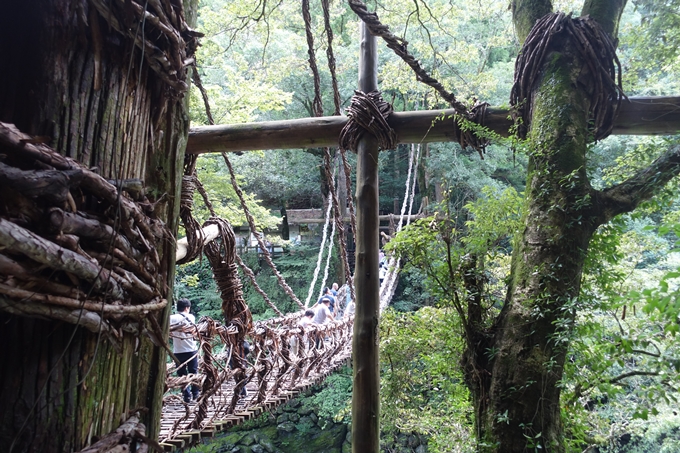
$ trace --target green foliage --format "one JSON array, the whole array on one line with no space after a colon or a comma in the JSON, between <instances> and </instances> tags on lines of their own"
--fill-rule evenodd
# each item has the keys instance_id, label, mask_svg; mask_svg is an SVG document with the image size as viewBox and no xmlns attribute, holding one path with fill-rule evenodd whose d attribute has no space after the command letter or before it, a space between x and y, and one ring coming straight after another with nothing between
<instances>
[{"instance_id":1,"label":"green foliage","mask_svg":"<svg viewBox=\"0 0 680 453\"><path fill-rule=\"evenodd\" d=\"M198 177L205 189L217 215L227 220L233 225L239 225L248 224L239 200L232 185L230 175L221 155L205 154L199 157L196 168ZM256 225L260 231L270 228L276 228L280 222L280 218L273 215L257 200L253 194L244 193L244 197L249 210L255 220ZM194 194L194 217L201 223L209 218L210 214L204 203L200 194L197 190ZM237 182L242 186L243 178L237 175Z\"/></svg>"},{"instance_id":2,"label":"green foliage","mask_svg":"<svg viewBox=\"0 0 680 453\"><path fill-rule=\"evenodd\" d=\"M661 229L659 236L642 222L620 219L599 232L591 244L584 280L582 300L589 309L580 311L571 342L570 358L565 367L563 400L565 417L573 451L581 451L586 443L597 444L605 451L656 451L662 444L663 436L657 436L657 442L641 438L639 433L661 431L667 426L659 421L659 408L675 406L680 395L677 383L680 378L680 353L674 333L679 313L672 301L676 299L679 259L676 252L668 253L669 245L663 237L675 228ZM648 254L656 250L658 257L649 261Z\"/></svg>"},{"instance_id":3,"label":"green foliage","mask_svg":"<svg viewBox=\"0 0 680 453\"><path fill-rule=\"evenodd\" d=\"M421 307L435 305L436 299L433 295L429 293L424 283L426 276L421 270L413 266L401 270L399 277L399 283L393 296L390 306L392 309L401 312L407 312L414 311Z\"/></svg>"},{"instance_id":4,"label":"green foliage","mask_svg":"<svg viewBox=\"0 0 680 453\"><path fill-rule=\"evenodd\" d=\"M515 189L511 188L501 191L486 186L482 191L482 197L464 206L472 217L467 223L467 235L461 239L468 252L477 255L489 254L492 258L499 254L510 254L512 246L509 240L514 232L521 230L523 198Z\"/></svg>"},{"instance_id":5,"label":"green foliage","mask_svg":"<svg viewBox=\"0 0 680 453\"><path fill-rule=\"evenodd\" d=\"M324 380L322 390L308 398L302 399L303 406L312 408L319 417L331 419L337 422L348 422L351 418L351 409L349 404L351 400L353 382L352 371L351 367L342 367L340 370L329 376Z\"/></svg>"},{"instance_id":6,"label":"green foliage","mask_svg":"<svg viewBox=\"0 0 680 453\"><path fill-rule=\"evenodd\" d=\"M509 186L519 191L523 190L526 177L526 155L522 153L514 153L511 149L501 146L490 146L487 150L484 160L480 160L478 154L471 150L461 150L460 145L448 143L430 144L430 150L426 164L432 183L440 184L444 188L448 198L447 202L458 210L467 203L480 197L484 197L483 187L493 187L500 192Z\"/></svg>"},{"instance_id":7,"label":"green foliage","mask_svg":"<svg viewBox=\"0 0 680 453\"><path fill-rule=\"evenodd\" d=\"M465 205L464 209L453 211L418 220L400 232L386 247L405 259L405 270L425 277L422 281L423 293L435 298L440 305L453 306L463 318L466 310L462 303L467 297L464 279L472 261L476 272L483 276L485 283L484 301L487 312L502 299L504 283L509 271L509 257L511 253L511 238L520 229L522 201L518 193L512 188L501 191L490 187L482 189L484 197ZM458 219L469 219L464 223ZM455 226L462 223L460 229Z\"/></svg>"},{"instance_id":8,"label":"green foliage","mask_svg":"<svg viewBox=\"0 0 680 453\"><path fill-rule=\"evenodd\" d=\"M624 75L624 87L630 92L640 95L674 95L680 90L680 84L676 76L680 70L680 20L680 0L635 0L625 15L621 30L621 39L620 48L627 63Z\"/></svg>"},{"instance_id":9,"label":"green foliage","mask_svg":"<svg viewBox=\"0 0 680 453\"><path fill-rule=\"evenodd\" d=\"M192 301L192 313L202 316L208 316L218 319L222 319L221 307L222 303L208 260L204 258L178 267L175 284L175 298L186 297ZM277 268L296 295L304 301L317 259L318 249L307 245L292 247L286 247L283 255L274 259ZM255 253L247 253L242 256L243 260L254 272L259 286L269 297L279 310L285 313L298 311L300 309L281 288L271 268ZM255 320L268 319L277 316L251 284L250 279L239 271L239 275L243 284L244 298L252 313ZM337 276L330 274L329 281L337 281ZM337 265L337 257L334 257L331 265ZM317 294L312 298L315 303Z\"/></svg>"},{"instance_id":10,"label":"green foliage","mask_svg":"<svg viewBox=\"0 0 680 453\"><path fill-rule=\"evenodd\" d=\"M427 160L418 171L421 196L426 194L437 213L406 228L387 246L406 259L394 307L403 312L426 306L415 313L387 313L383 322L383 424L391 432L403 430L428 434L433 451L451 451L469 446L469 408L456 366L461 346L459 337L469 295L464 280L471 264L484 283L482 302L488 324L503 300L515 233L523 231L521 194L525 184L526 154L511 151L506 144L492 146L482 162L474 152L452 144L437 144L423 150ZM645 204L633 215L619 218L598 230L589 248L580 297L567 305L579 311L574 332L559 339L572 344L563 382L563 412L572 451L582 451L588 444L623 452L622 435L631 433L630 452L672 451L677 425L668 410L677 394L678 279L680 268L667 246L675 225L656 234L649 229L661 220L678 223L677 182L672 182L660 196ZM199 28L207 34L197 54L201 75L210 95L216 120L223 123L273 119L286 118L311 116L312 85L299 2L205 1L202 5ZM496 105L505 104L512 80L513 61L519 49L506 5L499 2L403 2L388 0L375 5L382 21L408 42L408 48L431 73L466 102L475 96ZM679 0L636 0L624 11L619 46L627 94L665 94L678 92ZM247 199L261 227L274 228L279 220L264 207L320 207L320 158L312 153L266 151L232 158L242 184L249 194ZM648 164L668 143L653 139L611 137L592 146L587 166L593 187L602 188L620 182ZM426 109L444 106L439 96L417 81L409 68L381 46L379 74L382 95L399 109ZM347 105L356 84L357 20L344 1L331 4L337 73L343 105ZM221 159L212 157L199 160L199 174L220 214L236 224L245 223ZM380 210L394 213L402 198L408 162L406 147L380 154ZM200 313L219 313L220 303L206 261L181 267L176 291L196 300ZM277 265L297 294L304 296L318 250L299 247L277 259ZM319 3L312 4L312 20L325 112L333 111ZM270 270L254 255L245 257L264 289L284 311L298 309L279 288ZM339 381L319 403L328 417L346 417L346 385ZM245 296L257 319L274 316L259 295L246 283ZM191 91L191 115L195 122L206 122L197 92ZM578 12L581 1L553 1L555 9ZM197 207L197 217L207 219L207 211ZM444 193L440 204L433 203L436 193Z\"/></svg>"},{"instance_id":11,"label":"green foliage","mask_svg":"<svg viewBox=\"0 0 680 453\"><path fill-rule=\"evenodd\" d=\"M293 209L305 209L321 206L323 202L321 195L321 184L322 158L313 154L296 150L273 150L261 152L251 152L238 156L230 157L236 172L244 179L242 189L259 197L265 206L282 207Z\"/></svg>"},{"instance_id":12,"label":"green foliage","mask_svg":"<svg viewBox=\"0 0 680 453\"><path fill-rule=\"evenodd\" d=\"M633 141L631 150L616 158L614 165L607 168L602 172L604 182L610 185L620 182L632 176L637 172L646 167L656 158L670 147L679 143L677 138L673 140L653 138L644 138ZM645 202L632 214L636 216L649 215L655 212L663 212L675 207L676 199L680 189L680 181L675 177L661 190L651 199Z\"/></svg>"},{"instance_id":13,"label":"green foliage","mask_svg":"<svg viewBox=\"0 0 680 453\"><path fill-rule=\"evenodd\" d=\"M428 437L428 452L455 452L472 451L472 437L470 420L471 412L468 392L462 380L461 368L454 366L460 356L464 342L451 326L460 323L457 317L451 310L426 307L410 313L400 313L389 309L383 314L381 322L381 425L384 438L402 432L419 434Z\"/></svg>"},{"instance_id":14,"label":"green foliage","mask_svg":"<svg viewBox=\"0 0 680 453\"><path fill-rule=\"evenodd\" d=\"M222 315L221 306L222 302L215 282L212 274L212 270L207 259L204 256L202 259L183 265L177 267L174 289L174 294L175 300L182 298L187 298L192 301L192 305L191 312L197 316L197 320L200 316L208 316L218 320L222 320Z\"/></svg>"},{"instance_id":15,"label":"green foliage","mask_svg":"<svg viewBox=\"0 0 680 453\"><path fill-rule=\"evenodd\" d=\"M306 245L285 248L284 254L274 260L278 270L296 295L304 302L315 267L319 248ZM281 288L276 277L270 267L254 253L248 253L242 257L244 261L254 272L259 286L269 297L279 310L285 313L297 311L300 309ZM255 320L272 318L276 316L275 312L268 306L262 297L250 284L248 278L241 274L241 278L244 283L244 296ZM330 269L335 269L338 265L337 249L331 259ZM330 273L328 287L332 281L338 281L337 275ZM312 303L316 302L318 295L316 292L312 297Z\"/></svg>"}]
</instances>

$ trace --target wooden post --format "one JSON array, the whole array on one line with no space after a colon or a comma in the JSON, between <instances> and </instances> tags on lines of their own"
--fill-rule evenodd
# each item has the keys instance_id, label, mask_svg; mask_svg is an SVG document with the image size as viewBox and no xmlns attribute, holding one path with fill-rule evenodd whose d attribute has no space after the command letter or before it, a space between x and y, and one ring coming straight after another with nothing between
<instances>
[{"instance_id":1,"label":"wooden post","mask_svg":"<svg viewBox=\"0 0 680 453\"><path fill-rule=\"evenodd\" d=\"M352 451L356 453L379 453L379 408L380 404L379 387L380 383L378 330L379 324L379 270L378 253L379 249L378 188L378 147L376 139L368 133L358 143L357 178L356 196L357 200L357 225L355 283L356 295L356 307L353 340L353 362L354 380L352 406ZM361 44L359 68L359 89L366 93L377 90L377 59L376 40L362 22L361 33Z\"/></svg>"}]
</instances>

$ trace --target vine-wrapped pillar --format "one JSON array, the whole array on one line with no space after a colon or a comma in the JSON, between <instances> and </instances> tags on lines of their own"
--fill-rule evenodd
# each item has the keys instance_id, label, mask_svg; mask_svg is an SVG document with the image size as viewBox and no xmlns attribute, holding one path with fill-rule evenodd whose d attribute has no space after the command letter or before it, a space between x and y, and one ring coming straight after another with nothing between
<instances>
[{"instance_id":1,"label":"vine-wrapped pillar","mask_svg":"<svg viewBox=\"0 0 680 453\"><path fill-rule=\"evenodd\" d=\"M159 2L125 1L125 15L118 9L124 3L99 0L11 0L4 2L0 19L0 50L4 62L0 77L0 121L15 124L20 131L36 136L35 141L46 144L109 179L143 180L156 219L161 220L172 234L176 234L181 170L188 131L186 66L190 52L184 47L195 35L185 24L194 20L192 11L175 2L163 12ZM6 346L0 349L0 443L2 451L43 453L77 451L119 426L133 409L147 408L140 415L147 428L147 436L154 438L158 432L165 375L166 351L144 335L117 330L120 338L118 351L104 336L67 322L0 312L0 342ZM171 299L174 272L174 240L166 236L155 248L160 262L153 275L163 298ZM172 303L154 315L156 327L166 325ZM22 226L39 232L45 222L26 220ZM159 38L157 21L167 22L169 36ZM80 206L83 197L74 190L72 207ZM6 282L13 277L0 271L0 280ZM86 286L73 277L73 286ZM20 302L1 296L8 304ZM186 7L198 3L186 0Z\"/></svg>"}]
</instances>

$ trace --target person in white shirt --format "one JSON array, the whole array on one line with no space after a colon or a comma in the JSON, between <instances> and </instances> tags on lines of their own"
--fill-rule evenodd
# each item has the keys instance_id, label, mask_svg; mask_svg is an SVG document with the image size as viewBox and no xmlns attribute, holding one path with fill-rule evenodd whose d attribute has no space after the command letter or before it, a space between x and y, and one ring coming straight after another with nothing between
<instances>
[{"instance_id":1,"label":"person in white shirt","mask_svg":"<svg viewBox=\"0 0 680 453\"><path fill-rule=\"evenodd\" d=\"M313 318L315 314L313 310L307 309L305 312L303 317L298 321L297 325L303 332L303 344L306 344L307 335L305 332L305 328L309 325L313 323ZM299 341L297 336L291 336L289 343L291 348L291 352L296 356L298 355L299 347Z\"/></svg>"},{"instance_id":2,"label":"person in white shirt","mask_svg":"<svg viewBox=\"0 0 680 453\"><path fill-rule=\"evenodd\" d=\"M183 365L178 368L177 375L181 376L198 373L198 353L195 339L191 330L195 330L195 317L190 313L191 303L188 299L179 299L177 302L177 313L170 316L170 337L173 341L173 352L175 356ZM197 384L192 384L182 390L184 402L189 403L192 399L197 400L200 395L200 390Z\"/></svg>"},{"instance_id":3,"label":"person in white shirt","mask_svg":"<svg viewBox=\"0 0 680 453\"><path fill-rule=\"evenodd\" d=\"M345 310L343 315L343 319L347 319L351 316L355 314L355 303L354 301L350 301Z\"/></svg>"},{"instance_id":4,"label":"person in white shirt","mask_svg":"<svg viewBox=\"0 0 680 453\"><path fill-rule=\"evenodd\" d=\"M322 324L327 323L329 319L334 321L334 317L330 310L331 299L330 296L324 296L319 302L313 320L314 323L318 324Z\"/></svg>"}]
</instances>

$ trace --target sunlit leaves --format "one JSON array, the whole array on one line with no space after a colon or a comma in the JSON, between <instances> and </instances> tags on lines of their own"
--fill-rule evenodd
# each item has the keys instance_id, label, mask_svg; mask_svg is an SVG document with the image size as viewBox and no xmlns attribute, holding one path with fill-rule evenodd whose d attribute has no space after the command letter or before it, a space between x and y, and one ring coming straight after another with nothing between
<instances>
[{"instance_id":1,"label":"sunlit leaves","mask_svg":"<svg viewBox=\"0 0 680 453\"><path fill-rule=\"evenodd\" d=\"M230 176L220 155L204 155L199 158L197 165L197 176L204 186L210 200L213 205L218 216L226 219L233 225L245 225L247 221L239 200L232 186ZM274 216L256 200L254 196L249 194L244 194L248 208L255 219L256 224L260 230L267 228L276 228L280 221L280 217ZM201 196L197 191L194 195L194 215L200 223L208 219L210 214L204 204Z\"/></svg>"},{"instance_id":2,"label":"sunlit leaves","mask_svg":"<svg viewBox=\"0 0 680 453\"><path fill-rule=\"evenodd\" d=\"M482 190L483 196L465 206L472 218L467 223L468 233L461 241L467 245L469 252L477 255L486 254L493 256L501 252L507 255L511 252L511 241L513 235L521 231L523 198L515 189L509 188L502 191L487 187Z\"/></svg>"},{"instance_id":3,"label":"sunlit leaves","mask_svg":"<svg viewBox=\"0 0 680 453\"><path fill-rule=\"evenodd\" d=\"M428 436L428 452L463 452L472 451L469 396L462 379L461 369L455 365L461 353L463 343L456 329L450 328L458 322L456 316L449 310L428 307L411 313L399 313L389 310L383 314L381 321L381 426L384 434L395 431L420 433Z\"/></svg>"}]
</instances>

